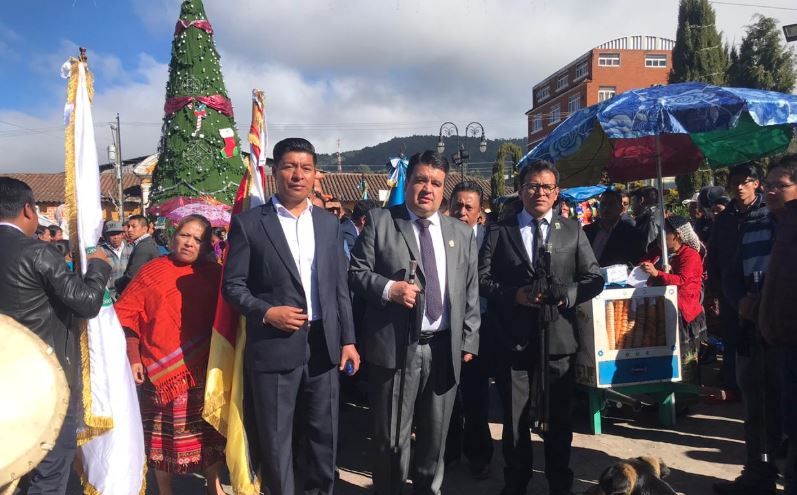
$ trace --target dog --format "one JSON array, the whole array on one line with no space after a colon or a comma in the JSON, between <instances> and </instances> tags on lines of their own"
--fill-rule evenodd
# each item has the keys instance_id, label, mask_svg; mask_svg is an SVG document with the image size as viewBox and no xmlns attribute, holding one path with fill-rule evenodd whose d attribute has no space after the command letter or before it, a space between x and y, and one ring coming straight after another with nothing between
<instances>
[{"instance_id":1,"label":"dog","mask_svg":"<svg viewBox=\"0 0 797 495\"><path fill-rule=\"evenodd\" d=\"M669 484L662 480L670 474L670 470L661 459L649 456L643 456L620 461L607 468L601 475L597 484L586 491L584 495L677 495L677 493Z\"/></svg>"}]
</instances>

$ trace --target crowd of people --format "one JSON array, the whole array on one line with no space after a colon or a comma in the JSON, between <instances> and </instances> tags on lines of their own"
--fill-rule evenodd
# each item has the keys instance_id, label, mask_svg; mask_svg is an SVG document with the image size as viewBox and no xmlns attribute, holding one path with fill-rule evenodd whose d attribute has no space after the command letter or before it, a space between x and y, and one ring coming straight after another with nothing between
<instances>
[{"instance_id":1,"label":"crowd of people","mask_svg":"<svg viewBox=\"0 0 797 495\"><path fill-rule=\"evenodd\" d=\"M161 494L172 494L172 474L204 473L209 494L222 494L219 478L225 439L201 418L209 348L218 291L246 319L245 386L250 454L269 494L332 493L336 475L341 375L361 373L373 423L371 467L376 494L398 493L409 478L416 494L440 494L446 464L465 456L475 479L488 478L493 451L488 419L491 378L495 379L503 417L504 495L524 494L533 473L531 430L543 436L545 474L551 495L571 494L574 476L570 461L576 354L580 345L575 308L605 290L600 268L613 265L637 266L649 276L648 285L677 285L681 351L696 359L709 331L723 340L722 388L713 401L744 401L747 456L739 479L714 485L718 494L775 494L777 454L787 455L786 493L795 493L794 469L797 464L797 425L787 412L797 399L797 341L792 330L797 228L797 157L786 157L770 165L767 175L753 162L731 168L727 188L705 187L689 206L689 217L660 213L657 189L648 186L627 193L610 189L601 194L592 223L582 227L559 197L559 172L550 162L529 163L520 171L517 201L488 216L482 209L485 194L476 182L463 181L444 199L448 160L431 150L412 155L406 173L405 204L385 208L364 199L342 221L313 202L316 152L307 140L290 137L274 147L275 193L266 204L233 216L229 233L213 229L204 217L190 214L177 224L168 246L156 242L152 223L142 215L105 223L98 249L89 255L86 274L68 267L69 247L59 240L60 229L40 228L31 188L16 179L0 178L0 241L7 249L0 261L0 312L16 319L52 345L75 390L79 359L74 319L96 316L107 290L127 337L127 355L140 398L147 457ZM23 493L64 493L75 448L79 394L73 391L68 414L55 448L24 480ZM538 333L544 325L549 336L543 353ZM541 379L550 385L543 401L539 393ZM661 256L662 232L668 256Z\"/></svg>"}]
</instances>

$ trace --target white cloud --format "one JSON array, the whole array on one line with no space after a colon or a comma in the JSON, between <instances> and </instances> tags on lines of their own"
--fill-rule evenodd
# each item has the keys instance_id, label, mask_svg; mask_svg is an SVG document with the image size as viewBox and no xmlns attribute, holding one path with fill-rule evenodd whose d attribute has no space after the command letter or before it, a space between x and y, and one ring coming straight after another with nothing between
<instances>
[{"instance_id":1,"label":"white cloud","mask_svg":"<svg viewBox=\"0 0 797 495\"><path fill-rule=\"evenodd\" d=\"M461 127L474 119L483 123L488 137L518 137L526 135L525 112L529 107L532 85L601 42L634 33L675 37L678 1L638 3L632 0L585 1L581 0L459 0L394 0L390 1L356 0L321 2L286 0L229 0L225 2L206 0L205 7L215 30L227 88L235 107L239 136L248 129L251 89L256 86L266 91L271 142L293 134L307 137L323 152L333 151L340 137L343 149L355 149L397 136L416 134L436 134L440 123L451 119ZM111 53L89 53L93 71L101 75L106 87L96 87L95 121L110 121L118 111L122 119L124 157L153 153L158 143L168 65L142 54L135 60L121 60ZM13 140L1 137L14 129L0 123L1 171L19 170L31 163L43 169L59 170L63 152L55 133L21 135ZM180 7L176 0L136 0L133 7L148 34L169 39ZM0 121L13 122L32 129L58 127L63 90L55 80L50 112L24 114L0 110ZM754 9L716 4L717 24L730 40L740 40ZM52 76L66 57L76 52L76 44L65 40L53 53L31 58L37 74ZM101 127L97 133L100 150L108 144L109 132ZM768 0L768 4L790 6L792 0ZM776 17L785 12L762 11Z\"/></svg>"}]
</instances>

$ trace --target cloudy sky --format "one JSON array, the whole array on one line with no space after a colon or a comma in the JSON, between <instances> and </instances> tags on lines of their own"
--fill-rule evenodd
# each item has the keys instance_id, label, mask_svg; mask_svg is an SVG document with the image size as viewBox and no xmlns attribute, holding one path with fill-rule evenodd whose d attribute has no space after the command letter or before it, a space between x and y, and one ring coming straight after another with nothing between
<instances>
[{"instance_id":1,"label":"cloudy sky","mask_svg":"<svg viewBox=\"0 0 797 495\"><path fill-rule=\"evenodd\" d=\"M342 150L355 149L394 137L415 134L436 134L441 123L450 120L462 126L473 120L483 123L488 137L523 137L527 131L524 113L531 105L531 87L542 78L602 42L633 34L675 37L678 0L205 0L206 11L213 25L226 85L234 104L239 129L248 127L251 89L256 86L266 92L271 143L288 136L306 136L323 152L333 152L340 138ZM94 117L100 158L111 139L107 123L119 113L122 121L124 158L153 153L158 143L173 29L179 13L180 0L30 0L4 3L0 26L0 172L59 171L63 166L63 108L66 87L59 75L60 65L81 46L88 47L89 63L95 75ZM792 0L732 0L714 3L718 26L729 40L738 43L756 11L789 23L797 23L797 7ZM731 4L758 4L768 8Z\"/></svg>"}]
</instances>

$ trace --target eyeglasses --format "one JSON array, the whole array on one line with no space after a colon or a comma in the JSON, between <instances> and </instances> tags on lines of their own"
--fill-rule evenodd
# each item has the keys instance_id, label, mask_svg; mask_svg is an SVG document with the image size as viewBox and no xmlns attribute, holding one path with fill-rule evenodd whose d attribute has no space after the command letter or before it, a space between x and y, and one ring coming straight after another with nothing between
<instances>
[{"instance_id":1,"label":"eyeglasses","mask_svg":"<svg viewBox=\"0 0 797 495\"><path fill-rule=\"evenodd\" d=\"M748 178L738 181L734 180L730 180L728 185L732 188L736 188L753 182L757 180L749 177Z\"/></svg>"},{"instance_id":2,"label":"eyeglasses","mask_svg":"<svg viewBox=\"0 0 797 495\"><path fill-rule=\"evenodd\" d=\"M546 195L550 195L556 190L558 186L554 184L525 183L521 187L531 192L538 193L542 192Z\"/></svg>"},{"instance_id":3,"label":"eyeglasses","mask_svg":"<svg viewBox=\"0 0 797 495\"><path fill-rule=\"evenodd\" d=\"M767 191L780 191L796 185L796 183L787 183L789 184L779 182L775 183L771 182L767 182L763 184Z\"/></svg>"}]
</instances>

